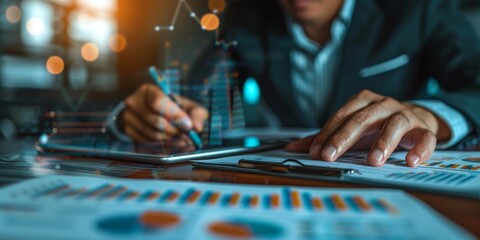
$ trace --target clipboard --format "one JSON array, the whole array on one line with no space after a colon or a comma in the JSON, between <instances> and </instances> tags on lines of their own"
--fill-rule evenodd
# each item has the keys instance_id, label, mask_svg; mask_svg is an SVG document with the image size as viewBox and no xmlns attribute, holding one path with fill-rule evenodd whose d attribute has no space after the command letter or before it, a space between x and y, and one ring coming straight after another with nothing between
<instances>
[{"instance_id":1,"label":"clipboard","mask_svg":"<svg viewBox=\"0 0 480 240\"><path fill-rule=\"evenodd\" d=\"M296 159L286 159L280 162L276 161L254 160L240 158L234 163L193 162L192 168L207 169L231 171L266 175L280 177L295 178L309 180L319 180L363 184L380 187L386 187L435 193L473 198L480 199L480 187L470 188L472 187L464 188L457 187L446 190L446 186L439 187L427 186L417 186L402 181L390 182L383 181L380 179L364 178L367 176L362 174L360 170L346 167L342 168L338 167L316 166L307 165ZM440 172L435 172L438 176L446 172L445 170ZM476 184L480 181L480 177L475 177Z\"/></svg>"}]
</instances>

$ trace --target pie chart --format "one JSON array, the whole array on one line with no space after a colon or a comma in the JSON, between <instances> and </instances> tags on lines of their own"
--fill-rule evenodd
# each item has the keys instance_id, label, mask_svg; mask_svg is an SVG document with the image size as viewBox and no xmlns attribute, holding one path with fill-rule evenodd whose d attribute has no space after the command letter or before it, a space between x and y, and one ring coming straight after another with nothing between
<instances>
[{"instance_id":1,"label":"pie chart","mask_svg":"<svg viewBox=\"0 0 480 240\"><path fill-rule=\"evenodd\" d=\"M102 232L110 234L119 235L136 235L148 233L157 232L174 228L178 226L181 222L181 218L177 214L169 212L159 211L146 211L139 214L122 214L109 216L102 219L98 221L97 226Z\"/></svg>"},{"instance_id":2,"label":"pie chart","mask_svg":"<svg viewBox=\"0 0 480 240\"><path fill-rule=\"evenodd\" d=\"M260 238L265 239L278 238L284 235L284 229L280 225L273 223L264 221L248 219L238 218L213 222L208 225L208 229L209 233L215 236L223 238L248 239L256 239Z\"/></svg>"}]
</instances>

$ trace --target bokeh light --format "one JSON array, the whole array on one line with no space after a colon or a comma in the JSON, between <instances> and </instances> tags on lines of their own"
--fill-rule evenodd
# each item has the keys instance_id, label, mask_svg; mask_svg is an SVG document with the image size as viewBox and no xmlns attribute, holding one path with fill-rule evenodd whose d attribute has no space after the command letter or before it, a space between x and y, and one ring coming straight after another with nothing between
<instances>
[{"instance_id":1,"label":"bokeh light","mask_svg":"<svg viewBox=\"0 0 480 240\"><path fill-rule=\"evenodd\" d=\"M243 88L243 98L245 103L249 105L255 105L259 103L260 102L261 94L260 88L255 78L251 77L249 77L245 82Z\"/></svg>"},{"instance_id":2,"label":"bokeh light","mask_svg":"<svg viewBox=\"0 0 480 240\"><path fill-rule=\"evenodd\" d=\"M112 51L116 52L120 52L122 51L126 48L127 44L127 40L126 39L123 35L119 34L113 34L109 41L109 46Z\"/></svg>"},{"instance_id":3,"label":"bokeh light","mask_svg":"<svg viewBox=\"0 0 480 240\"><path fill-rule=\"evenodd\" d=\"M87 43L83 45L81 49L81 55L84 60L88 62L92 62L98 59L100 53L98 48L95 44L91 43Z\"/></svg>"},{"instance_id":4,"label":"bokeh light","mask_svg":"<svg viewBox=\"0 0 480 240\"><path fill-rule=\"evenodd\" d=\"M26 24L26 28L28 33L34 36L38 36L42 34L45 30L45 23L40 18L36 17L33 17L29 19Z\"/></svg>"},{"instance_id":5,"label":"bokeh light","mask_svg":"<svg viewBox=\"0 0 480 240\"><path fill-rule=\"evenodd\" d=\"M201 19L201 24L202 28L206 30L211 31L217 30L220 24L220 21L218 17L214 14L205 14Z\"/></svg>"},{"instance_id":6,"label":"bokeh light","mask_svg":"<svg viewBox=\"0 0 480 240\"><path fill-rule=\"evenodd\" d=\"M50 74L57 75L63 72L64 68L64 62L62 58L58 56L52 56L47 60L46 65L47 70Z\"/></svg>"},{"instance_id":7,"label":"bokeh light","mask_svg":"<svg viewBox=\"0 0 480 240\"><path fill-rule=\"evenodd\" d=\"M224 11L226 6L225 0L209 0L208 5L210 10L215 13L219 13Z\"/></svg>"},{"instance_id":8,"label":"bokeh light","mask_svg":"<svg viewBox=\"0 0 480 240\"><path fill-rule=\"evenodd\" d=\"M5 18L6 16L7 21L13 24L17 23L21 20L22 14L22 13L19 7L14 5L7 8L6 11Z\"/></svg>"}]
</instances>

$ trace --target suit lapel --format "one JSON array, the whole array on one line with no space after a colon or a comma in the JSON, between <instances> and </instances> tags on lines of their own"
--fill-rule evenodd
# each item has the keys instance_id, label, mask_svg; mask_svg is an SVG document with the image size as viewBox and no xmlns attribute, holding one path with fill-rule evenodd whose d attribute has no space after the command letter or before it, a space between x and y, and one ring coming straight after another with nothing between
<instances>
[{"instance_id":1,"label":"suit lapel","mask_svg":"<svg viewBox=\"0 0 480 240\"><path fill-rule=\"evenodd\" d=\"M348 98L352 96L362 89L362 83L358 73L363 66L371 57L377 43L378 36L382 26L384 16L375 0L361 0L357 1L356 6L352 20L344 42L341 60L338 77L333 85L336 93L332 98L327 118L346 102Z\"/></svg>"}]
</instances>

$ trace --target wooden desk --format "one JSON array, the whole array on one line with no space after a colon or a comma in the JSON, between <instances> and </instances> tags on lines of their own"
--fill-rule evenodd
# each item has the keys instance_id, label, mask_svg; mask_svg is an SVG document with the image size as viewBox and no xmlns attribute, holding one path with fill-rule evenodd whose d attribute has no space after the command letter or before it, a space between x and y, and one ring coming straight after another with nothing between
<instances>
[{"instance_id":1,"label":"wooden desk","mask_svg":"<svg viewBox=\"0 0 480 240\"><path fill-rule=\"evenodd\" d=\"M367 188L372 186L356 184L308 180L288 178L284 178L254 174L215 170L193 169L190 164L180 164L166 167L166 168L153 174L149 171L141 171L129 177L132 178L157 178L173 180L189 180L207 182L219 182L226 183L249 184L276 185L289 185L313 187L342 188ZM414 191L406 191L424 202L448 218L476 236L480 238L480 200L437 194Z\"/></svg>"}]
</instances>

